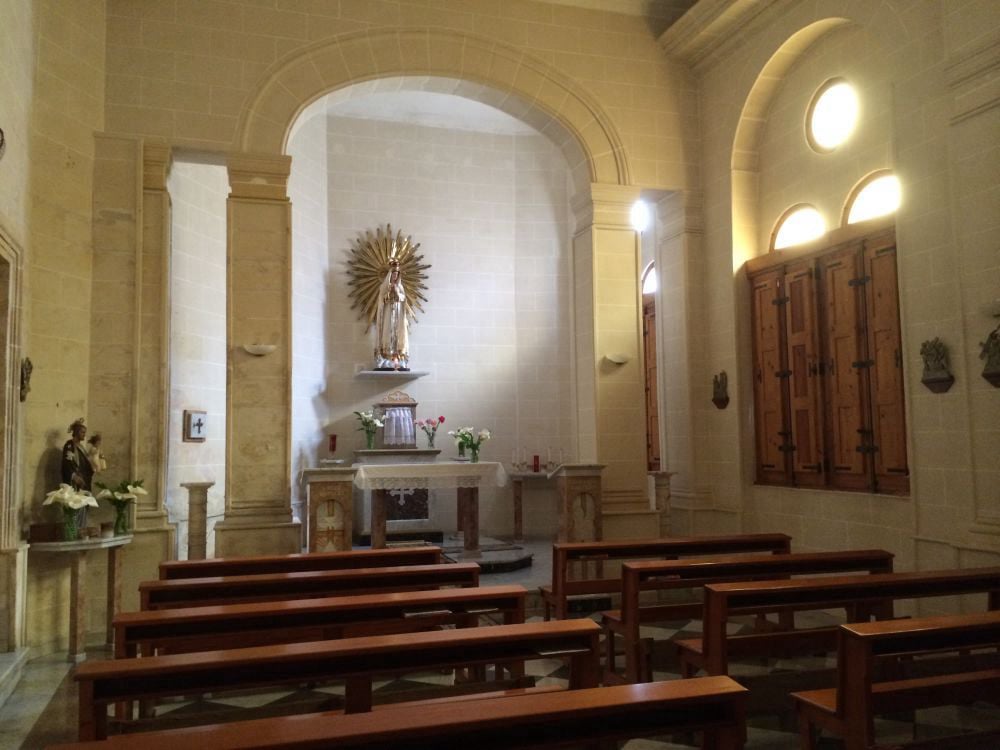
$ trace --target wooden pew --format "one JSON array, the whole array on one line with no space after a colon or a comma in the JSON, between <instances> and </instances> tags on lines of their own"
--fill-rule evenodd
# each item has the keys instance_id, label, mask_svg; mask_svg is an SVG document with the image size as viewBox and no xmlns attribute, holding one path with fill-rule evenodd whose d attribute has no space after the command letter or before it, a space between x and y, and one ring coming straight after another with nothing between
<instances>
[{"instance_id":1,"label":"wooden pew","mask_svg":"<svg viewBox=\"0 0 1000 750\"><path fill-rule=\"evenodd\" d=\"M705 588L702 638L678 641L683 676L691 677L702 667L709 675L727 674L729 657L795 656L822 651L833 651L837 646L837 627L768 633L757 633L727 637L726 625L731 615L768 613L780 610L797 611L839 608L854 609L857 617L865 621L871 616L883 620L893 618L893 600L979 593L988 593L988 610L1000 609L1000 567L951 570L735 583L709 584Z\"/></svg>"},{"instance_id":2,"label":"wooden pew","mask_svg":"<svg viewBox=\"0 0 1000 750\"><path fill-rule=\"evenodd\" d=\"M607 668L603 680L606 685L624 679L629 682L652 681L651 671L643 658L639 634L640 624L701 617L702 602L659 604L640 607L640 592L700 588L706 584L736 581L764 580L791 576L854 573L890 573L893 569L893 554L884 550L851 550L835 552L800 553L625 563L622 570L622 597L620 609L602 613L602 623L607 635ZM624 678L616 673L614 639L615 634L623 636L626 667Z\"/></svg>"},{"instance_id":3,"label":"wooden pew","mask_svg":"<svg viewBox=\"0 0 1000 750\"><path fill-rule=\"evenodd\" d=\"M447 625L475 627L481 614L502 616L504 624L524 622L525 588L515 585L334 597L300 600L223 605L118 614L113 620L115 659L157 653L183 653L358 636L411 632Z\"/></svg>"},{"instance_id":4,"label":"wooden pew","mask_svg":"<svg viewBox=\"0 0 1000 750\"><path fill-rule=\"evenodd\" d=\"M986 613L843 625L839 629L837 688L793 693L799 720L803 749L813 750L817 747L815 729L824 729L844 739L845 750L867 750L875 745L874 715L944 705L969 703L992 696L994 702L1000 702L1000 668L975 668L931 676L903 678L895 674L893 679L877 678L879 664L892 657L909 659L920 654L1000 647L1000 611ZM997 747L1000 734L992 733L989 738L961 735L966 747Z\"/></svg>"},{"instance_id":5,"label":"wooden pew","mask_svg":"<svg viewBox=\"0 0 1000 750\"><path fill-rule=\"evenodd\" d=\"M107 708L110 703L237 690L294 683L346 680L345 713L368 711L372 708L372 678L390 675L495 663L507 663L542 658L567 658L570 668L569 689L595 687L599 684L598 647L600 628L588 619L355 638L141 658L85 662L78 667L74 677L79 686L79 740L107 738Z\"/></svg>"},{"instance_id":6,"label":"wooden pew","mask_svg":"<svg viewBox=\"0 0 1000 750\"><path fill-rule=\"evenodd\" d=\"M434 589L446 586L474 587L479 585L479 566L473 562L456 564L415 565L323 571L317 571L146 581L139 585L141 610L152 610L203 606L209 604L231 604L260 601L273 601L355 594Z\"/></svg>"},{"instance_id":7,"label":"wooden pew","mask_svg":"<svg viewBox=\"0 0 1000 750\"><path fill-rule=\"evenodd\" d=\"M348 569L411 565L429 565L443 563L441 548L434 546L424 546L389 549L370 549L323 553L316 553L200 560L166 561L159 563L159 576L161 580L224 576Z\"/></svg>"},{"instance_id":8,"label":"wooden pew","mask_svg":"<svg viewBox=\"0 0 1000 750\"><path fill-rule=\"evenodd\" d=\"M112 737L108 740L51 746L50 750L176 750L180 748L209 748L216 750L313 750L332 747L341 750L465 750L506 750L510 748L549 748L555 746L593 746L601 742L679 732L706 732L704 747L719 750L737 750L744 747L746 690L727 677L709 677L692 680L617 686L478 700L474 711L458 712L452 702L394 707L390 710L348 715L321 713Z\"/></svg>"},{"instance_id":9,"label":"wooden pew","mask_svg":"<svg viewBox=\"0 0 1000 750\"><path fill-rule=\"evenodd\" d=\"M683 537L660 539L559 543L553 545L553 558L552 585L539 588L545 610L545 619L550 619L554 610L556 619L565 619L568 614L568 600L571 596L618 593L621 589L620 576L604 577L602 563L615 560L658 559L743 553L763 553L786 554L790 552L790 536L770 533L700 537ZM594 563L595 578L571 578L571 569L575 564L586 570L589 563Z\"/></svg>"}]
</instances>

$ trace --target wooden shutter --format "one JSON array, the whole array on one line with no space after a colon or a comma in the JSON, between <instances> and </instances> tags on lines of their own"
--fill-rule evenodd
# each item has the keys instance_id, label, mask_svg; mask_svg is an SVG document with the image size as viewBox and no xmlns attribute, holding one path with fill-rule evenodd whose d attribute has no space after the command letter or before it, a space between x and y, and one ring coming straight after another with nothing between
<instances>
[{"instance_id":1,"label":"wooden shutter","mask_svg":"<svg viewBox=\"0 0 1000 750\"><path fill-rule=\"evenodd\" d=\"M867 344L870 359L874 361L870 374L870 393L873 452L873 465L877 490L905 494L909 489L905 434L904 390L896 262L895 237L894 232L865 241L864 268L868 280L866 284Z\"/></svg>"},{"instance_id":2,"label":"wooden shutter","mask_svg":"<svg viewBox=\"0 0 1000 750\"><path fill-rule=\"evenodd\" d=\"M865 451L870 442L870 429L867 419L867 379L868 375L865 340L862 334L863 317L862 268L859 241L819 259L823 294L824 330L826 335L824 361L830 485L846 489L867 489L872 483Z\"/></svg>"},{"instance_id":3,"label":"wooden shutter","mask_svg":"<svg viewBox=\"0 0 1000 750\"><path fill-rule=\"evenodd\" d=\"M751 278L753 342L753 373L757 482L783 484L789 481L788 437L783 407L784 372L782 352L782 309L784 273L781 268Z\"/></svg>"},{"instance_id":4,"label":"wooden shutter","mask_svg":"<svg viewBox=\"0 0 1000 750\"><path fill-rule=\"evenodd\" d=\"M823 467L823 436L820 406L821 400L821 379L819 373L819 359L814 263L808 262L787 267L784 279L785 297L785 332L787 369L790 373L788 381L789 424L793 449L791 453L793 477L796 484L802 486L822 486L825 482Z\"/></svg>"},{"instance_id":5,"label":"wooden shutter","mask_svg":"<svg viewBox=\"0 0 1000 750\"><path fill-rule=\"evenodd\" d=\"M657 360L655 314L655 302L651 294L643 302L643 332L645 376L647 448L647 467L649 471L659 471L661 466L659 437L657 391Z\"/></svg>"}]
</instances>

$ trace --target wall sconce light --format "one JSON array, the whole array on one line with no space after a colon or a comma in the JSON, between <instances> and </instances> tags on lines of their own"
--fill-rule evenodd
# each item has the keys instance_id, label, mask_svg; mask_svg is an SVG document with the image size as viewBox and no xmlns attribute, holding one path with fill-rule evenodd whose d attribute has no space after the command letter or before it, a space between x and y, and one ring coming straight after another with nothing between
<instances>
[{"instance_id":1,"label":"wall sconce light","mask_svg":"<svg viewBox=\"0 0 1000 750\"><path fill-rule=\"evenodd\" d=\"M623 365L629 362L631 358L628 354L622 353L613 353L611 354L606 354L604 359L616 365Z\"/></svg>"},{"instance_id":2,"label":"wall sconce light","mask_svg":"<svg viewBox=\"0 0 1000 750\"><path fill-rule=\"evenodd\" d=\"M273 353L278 346L274 344L257 344L245 344L242 346L243 350L249 354L260 357Z\"/></svg>"}]
</instances>

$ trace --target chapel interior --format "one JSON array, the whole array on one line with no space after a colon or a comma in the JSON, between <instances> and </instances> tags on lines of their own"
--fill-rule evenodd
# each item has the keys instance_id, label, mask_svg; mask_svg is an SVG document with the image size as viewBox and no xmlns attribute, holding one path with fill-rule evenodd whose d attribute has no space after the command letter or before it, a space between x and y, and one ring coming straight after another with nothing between
<instances>
[{"instance_id":1,"label":"chapel interior","mask_svg":"<svg viewBox=\"0 0 1000 750\"><path fill-rule=\"evenodd\" d=\"M76 663L110 658L110 617L140 609L139 589L167 561L439 545L449 560L480 563L479 585L524 585L529 621L543 619L538 588L553 580L553 543L783 533L795 554L884 549L895 572L962 571L1000 566L1000 9L996 0L0 0L0 749L76 741ZM112 491L81 515L50 501L75 457L71 426L80 418L97 443L92 490L142 487L116 509ZM1000 605L996 588L905 602L895 614L910 617L980 613ZM979 705L889 726L916 734L983 724L1000 733L1000 708ZM391 253L406 255L392 341L404 359L379 358ZM750 718L747 748L799 748L794 720ZM642 634L652 640L699 636L698 617ZM546 661L528 669L538 685L566 685L565 674ZM70 516L94 549L59 552ZM632 749L697 747L683 736L624 744ZM681 677L662 650L650 657L655 680ZM472 463L449 432L469 426L476 447ZM615 592L574 613L583 619L620 604ZM252 715L262 702L231 700ZM477 476L472 493L454 474ZM366 431L362 414L383 421Z\"/></svg>"}]
</instances>

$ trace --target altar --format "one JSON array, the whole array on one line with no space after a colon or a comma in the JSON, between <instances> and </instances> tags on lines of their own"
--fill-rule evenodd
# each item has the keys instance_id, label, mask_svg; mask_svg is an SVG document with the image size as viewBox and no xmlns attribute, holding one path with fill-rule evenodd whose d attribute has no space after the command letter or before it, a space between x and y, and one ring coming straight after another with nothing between
<instances>
[{"instance_id":1,"label":"altar","mask_svg":"<svg viewBox=\"0 0 1000 750\"><path fill-rule=\"evenodd\" d=\"M504 487L507 482L507 475L502 465L496 462L465 463L453 462L376 464L358 466L353 481L357 488L371 491L371 544L373 548L386 547L387 501L388 492L410 489L455 489L457 502L457 529L463 538L463 557L476 558L480 557L479 538L479 487Z\"/></svg>"}]
</instances>

